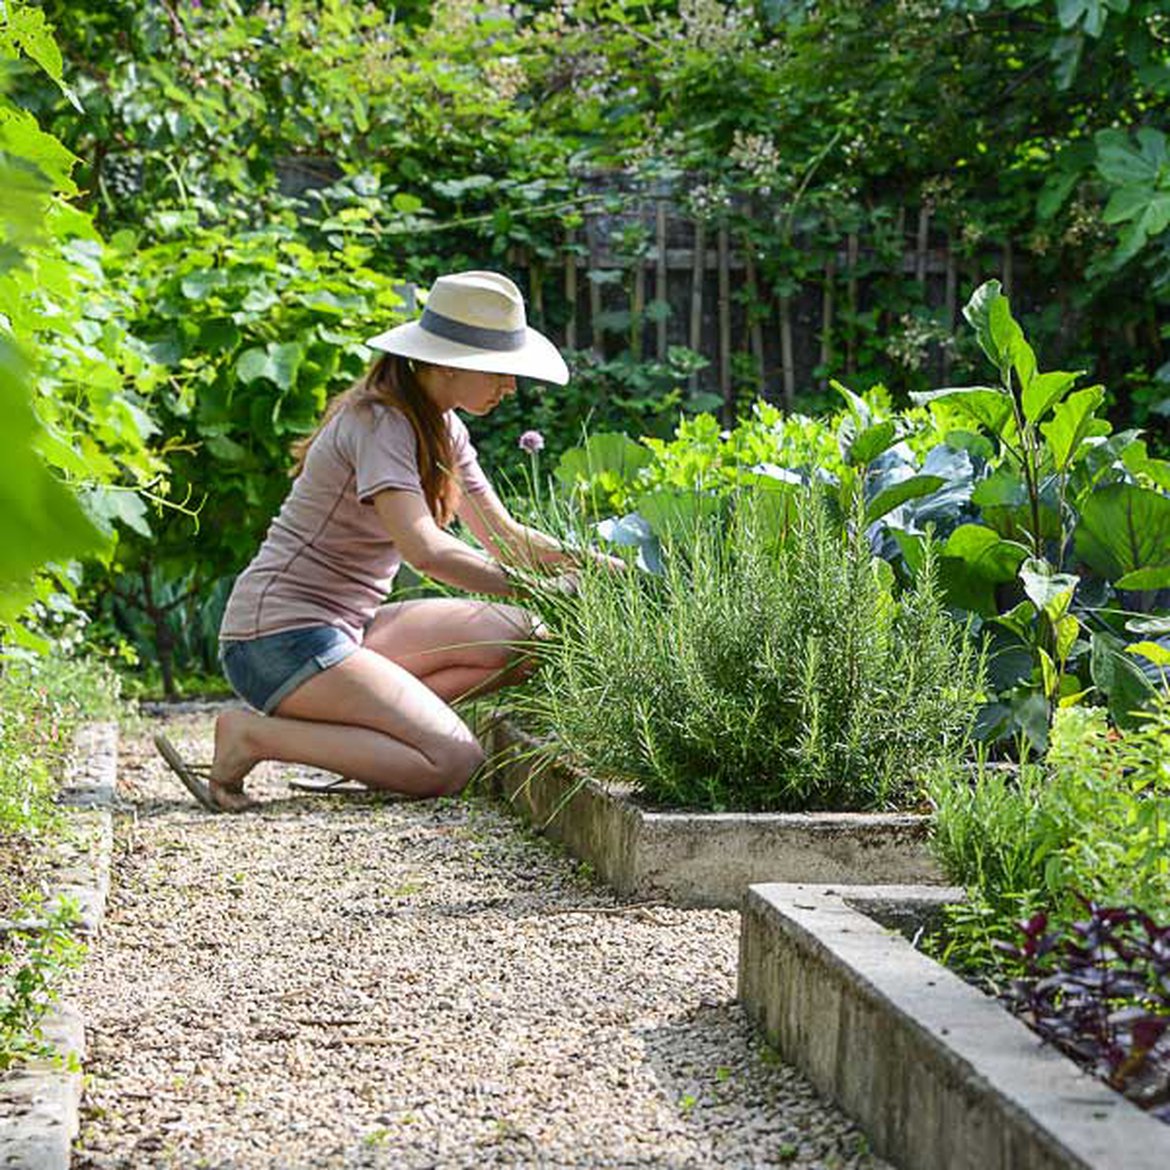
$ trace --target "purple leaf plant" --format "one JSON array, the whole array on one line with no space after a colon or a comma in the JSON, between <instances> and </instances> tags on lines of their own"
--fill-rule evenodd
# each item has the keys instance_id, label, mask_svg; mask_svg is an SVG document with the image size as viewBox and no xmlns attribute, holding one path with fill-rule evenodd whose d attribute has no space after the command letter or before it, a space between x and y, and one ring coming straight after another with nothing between
<instances>
[{"instance_id":1,"label":"purple leaf plant","mask_svg":"<svg viewBox=\"0 0 1170 1170\"><path fill-rule=\"evenodd\" d=\"M1008 1005L1047 1040L1160 1120L1170 1121L1170 925L1160 925L1138 908L1105 906L1081 897L1087 916L1065 928L1050 929L1047 915L1041 912L1018 924L1022 942L996 944L1002 952L1020 963L1024 972L1007 993Z\"/></svg>"}]
</instances>

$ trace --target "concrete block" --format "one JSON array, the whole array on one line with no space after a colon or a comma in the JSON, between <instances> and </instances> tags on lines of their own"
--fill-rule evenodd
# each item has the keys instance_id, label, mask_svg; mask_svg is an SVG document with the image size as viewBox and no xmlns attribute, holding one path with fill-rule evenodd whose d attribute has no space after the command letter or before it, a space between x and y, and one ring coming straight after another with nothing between
<instances>
[{"instance_id":1,"label":"concrete block","mask_svg":"<svg viewBox=\"0 0 1170 1170\"><path fill-rule=\"evenodd\" d=\"M83 1025L80 1016L70 1007L60 1006L42 1021L42 1032L57 1054L55 1058L28 1062L0 1076L0 1170L67 1170L70 1164L72 1142L79 1132L79 1106L82 1088L80 1061L84 1053Z\"/></svg>"},{"instance_id":2,"label":"concrete block","mask_svg":"<svg viewBox=\"0 0 1170 1170\"><path fill-rule=\"evenodd\" d=\"M942 875L927 846L929 818L915 814L855 813L697 813L656 811L638 804L630 789L600 783L542 755L539 743L502 719L482 729L493 757L493 785L519 814L592 866L601 878L625 896L663 897L688 906L738 907L749 884L761 881L812 881L857 884L926 884L942 882Z\"/></svg>"},{"instance_id":3,"label":"concrete block","mask_svg":"<svg viewBox=\"0 0 1170 1170\"><path fill-rule=\"evenodd\" d=\"M763 883L750 888L743 904L738 997L785 1059L804 1070L821 1092L837 1101L867 1132L876 1151L905 1170L1163 1170L1170 1165L1170 1128L1150 1117L1047 1045L998 1003L915 949L902 933L872 916L897 919L903 928L959 895L958 891Z\"/></svg>"}]
</instances>

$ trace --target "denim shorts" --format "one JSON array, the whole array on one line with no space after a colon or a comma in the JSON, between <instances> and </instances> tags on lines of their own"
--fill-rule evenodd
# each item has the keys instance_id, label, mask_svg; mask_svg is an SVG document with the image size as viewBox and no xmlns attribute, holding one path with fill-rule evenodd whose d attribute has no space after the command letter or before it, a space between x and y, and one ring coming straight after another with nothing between
<instances>
[{"instance_id":1,"label":"denim shorts","mask_svg":"<svg viewBox=\"0 0 1170 1170\"><path fill-rule=\"evenodd\" d=\"M226 640L220 643L220 660L227 679L239 697L259 711L268 714L288 695L310 677L342 661L359 648L358 643L336 627L322 625L288 630L245 640Z\"/></svg>"}]
</instances>

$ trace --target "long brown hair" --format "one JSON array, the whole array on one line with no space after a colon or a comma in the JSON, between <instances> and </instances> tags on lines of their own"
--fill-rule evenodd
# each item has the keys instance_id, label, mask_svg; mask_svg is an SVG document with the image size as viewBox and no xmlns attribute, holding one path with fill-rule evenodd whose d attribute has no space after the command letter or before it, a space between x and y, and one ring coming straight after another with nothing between
<instances>
[{"instance_id":1,"label":"long brown hair","mask_svg":"<svg viewBox=\"0 0 1170 1170\"><path fill-rule=\"evenodd\" d=\"M294 463L289 475L295 477L301 473L310 446L328 423L342 410L350 406L359 407L378 403L401 410L409 420L415 435L420 482L429 509L440 527L451 523L458 507L461 493L454 467L452 444L444 416L421 386L416 373L428 363L386 353L374 361L358 381L330 401L320 422L312 434L294 442L292 448Z\"/></svg>"}]
</instances>

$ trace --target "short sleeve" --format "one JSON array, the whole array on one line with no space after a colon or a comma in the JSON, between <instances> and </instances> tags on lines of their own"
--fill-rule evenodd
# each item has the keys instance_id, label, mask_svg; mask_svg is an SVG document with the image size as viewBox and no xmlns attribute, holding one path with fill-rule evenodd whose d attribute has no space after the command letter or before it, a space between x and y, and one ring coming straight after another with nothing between
<instances>
[{"instance_id":1,"label":"short sleeve","mask_svg":"<svg viewBox=\"0 0 1170 1170\"><path fill-rule=\"evenodd\" d=\"M399 410L375 406L370 410L352 410L350 422L356 496L361 503L369 503L378 492L389 489L421 491L415 434L409 419Z\"/></svg>"},{"instance_id":2,"label":"short sleeve","mask_svg":"<svg viewBox=\"0 0 1170 1170\"><path fill-rule=\"evenodd\" d=\"M480 493L489 489L490 484L478 461L477 453L471 442L468 430L464 422L452 411L447 414L449 433L451 437L455 467L461 481L463 490L470 494Z\"/></svg>"}]
</instances>

